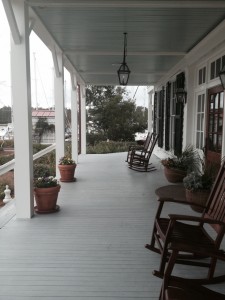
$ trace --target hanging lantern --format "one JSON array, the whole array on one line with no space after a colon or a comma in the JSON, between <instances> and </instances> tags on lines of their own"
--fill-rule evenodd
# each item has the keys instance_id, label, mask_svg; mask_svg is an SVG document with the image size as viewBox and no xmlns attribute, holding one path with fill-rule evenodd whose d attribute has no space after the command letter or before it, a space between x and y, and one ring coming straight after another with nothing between
<instances>
[{"instance_id":1,"label":"hanging lantern","mask_svg":"<svg viewBox=\"0 0 225 300\"><path fill-rule=\"evenodd\" d=\"M129 68L126 63L127 49L127 33L124 33L124 52L123 61L118 71L117 70L119 80L119 84L125 86L127 85L129 78L129 76L131 72L129 69Z\"/></svg>"}]
</instances>

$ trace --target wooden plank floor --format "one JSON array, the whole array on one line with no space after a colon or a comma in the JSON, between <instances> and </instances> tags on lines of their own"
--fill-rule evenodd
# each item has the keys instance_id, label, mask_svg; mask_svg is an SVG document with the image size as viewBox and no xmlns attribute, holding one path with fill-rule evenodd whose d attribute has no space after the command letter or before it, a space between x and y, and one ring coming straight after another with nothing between
<instances>
[{"instance_id":1,"label":"wooden plank floor","mask_svg":"<svg viewBox=\"0 0 225 300\"><path fill-rule=\"evenodd\" d=\"M158 299L161 284L161 280L152 275L152 271L158 267L160 256L145 249L144 245L149 242L155 213L157 206L157 200L154 192L157 187L168 184L163 175L159 161L154 156L152 160L157 170L150 173L139 173L128 169L125 161L125 153L102 155L87 155L79 157L79 164L76 172L77 182L71 183L63 183L58 202L62 209L59 213L48 215L36 215L30 220L18 220L14 217L0 229L0 300L33 300L37 299L46 300L85 300L104 299L108 300L151 299ZM191 272L186 270L189 267L178 266L178 272ZM224 293L224 284L215 287ZM173 208L173 212L182 212L177 208Z\"/></svg>"}]
</instances>

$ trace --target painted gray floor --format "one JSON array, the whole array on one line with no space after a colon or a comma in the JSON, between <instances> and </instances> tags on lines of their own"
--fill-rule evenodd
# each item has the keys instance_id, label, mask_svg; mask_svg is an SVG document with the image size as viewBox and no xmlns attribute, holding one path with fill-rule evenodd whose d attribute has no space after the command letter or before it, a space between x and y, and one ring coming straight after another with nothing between
<instances>
[{"instance_id":1,"label":"painted gray floor","mask_svg":"<svg viewBox=\"0 0 225 300\"><path fill-rule=\"evenodd\" d=\"M104 299L108 300L149 299L158 299L161 284L161 280L152 275L152 271L158 267L160 256L145 249L144 245L149 242L155 213L157 206L157 200L154 192L157 187L168 184L162 173L162 168L158 159L153 156L152 161L158 170L150 173L139 173L128 169L125 161L125 153L102 155L87 155L79 157L79 164L76 171L77 183L63 183L58 202L62 209L59 213L48 215L36 215L30 220L18 220L14 217L0 229L0 300L20 300L24 299L59 300L75 300ZM191 271L186 266L178 266L177 270L178 274L188 274L204 272L198 269ZM225 283L212 287L225 293ZM168 212L182 212L182 210L172 206L168 208ZM185 213L193 214L191 209L185 207ZM218 267L225 270L224 265L222 264Z\"/></svg>"}]
</instances>

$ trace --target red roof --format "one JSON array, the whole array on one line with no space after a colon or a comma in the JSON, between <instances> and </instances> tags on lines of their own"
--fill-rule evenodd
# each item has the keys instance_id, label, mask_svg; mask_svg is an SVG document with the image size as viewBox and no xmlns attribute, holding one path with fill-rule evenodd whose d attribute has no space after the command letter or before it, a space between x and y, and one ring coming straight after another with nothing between
<instances>
[{"instance_id":1,"label":"red roof","mask_svg":"<svg viewBox=\"0 0 225 300\"><path fill-rule=\"evenodd\" d=\"M43 117L47 118L49 117L54 118L55 116L55 111L51 110L33 110L32 113L32 117L41 117L45 118Z\"/></svg>"}]
</instances>

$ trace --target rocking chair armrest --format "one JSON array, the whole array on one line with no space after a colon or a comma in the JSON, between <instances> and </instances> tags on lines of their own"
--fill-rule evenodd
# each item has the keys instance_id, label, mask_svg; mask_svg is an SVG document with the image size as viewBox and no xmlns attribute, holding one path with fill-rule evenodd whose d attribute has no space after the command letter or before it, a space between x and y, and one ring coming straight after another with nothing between
<instances>
[{"instance_id":1,"label":"rocking chair armrest","mask_svg":"<svg viewBox=\"0 0 225 300\"><path fill-rule=\"evenodd\" d=\"M173 242L168 245L168 247L169 249L181 252L191 252L202 255L214 257L221 260L225 261L225 251L221 249L219 250L210 249L207 247L200 247L192 244L190 245L178 242Z\"/></svg>"},{"instance_id":2,"label":"rocking chair armrest","mask_svg":"<svg viewBox=\"0 0 225 300\"><path fill-rule=\"evenodd\" d=\"M217 220L215 220L208 218L194 216L184 215L169 214L169 218L172 220L177 221L184 221L201 222L211 224L217 224L223 226L225 226L225 223Z\"/></svg>"},{"instance_id":3,"label":"rocking chair armrest","mask_svg":"<svg viewBox=\"0 0 225 300\"><path fill-rule=\"evenodd\" d=\"M192 203L187 201L188 200L180 200L172 198L159 198L158 201L160 202L175 203L189 205L191 204L192 206ZM202 207L202 205L200 205L193 203L194 205Z\"/></svg>"},{"instance_id":4,"label":"rocking chair armrest","mask_svg":"<svg viewBox=\"0 0 225 300\"><path fill-rule=\"evenodd\" d=\"M188 206L193 205L200 208L204 209L205 207L205 205L202 205L191 201L187 201L185 198L185 200L181 200L170 198L160 198L157 200L161 202L165 202L170 203L168 202L179 204L190 205Z\"/></svg>"}]
</instances>

